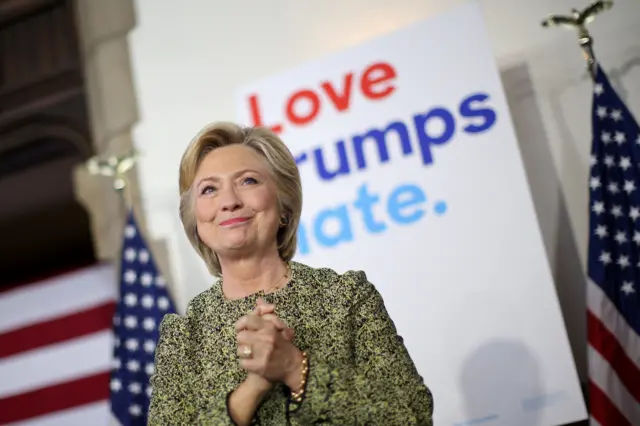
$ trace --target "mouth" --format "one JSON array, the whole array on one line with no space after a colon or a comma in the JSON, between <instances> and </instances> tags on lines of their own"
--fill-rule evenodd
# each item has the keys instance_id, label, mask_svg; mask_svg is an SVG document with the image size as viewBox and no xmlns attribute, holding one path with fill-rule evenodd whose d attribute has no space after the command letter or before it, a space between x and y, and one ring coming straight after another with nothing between
<instances>
[{"instance_id":1,"label":"mouth","mask_svg":"<svg viewBox=\"0 0 640 426\"><path fill-rule=\"evenodd\" d=\"M242 224L247 222L252 218L248 217L239 217L235 218L232 218L224 221L220 223L220 227L221 226L229 227L230 226Z\"/></svg>"}]
</instances>

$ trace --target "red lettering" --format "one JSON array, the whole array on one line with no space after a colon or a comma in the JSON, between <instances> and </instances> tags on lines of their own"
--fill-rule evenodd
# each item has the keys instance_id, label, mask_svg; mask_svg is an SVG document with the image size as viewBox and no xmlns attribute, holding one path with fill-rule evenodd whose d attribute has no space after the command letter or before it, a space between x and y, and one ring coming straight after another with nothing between
<instances>
[{"instance_id":1,"label":"red lettering","mask_svg":"<svg viewBox=\"0 0 640 426\"><path fill-rule=\"evenodd\" d=\"M250 109L253 126L263 126L259 105L257 95L251 95L249 98ZM274 132L279 134L282 130L282 125L280 124L269 126L269 128Z\"/></svg>"},{"instance_id":2,"label":"red lettering","mask_svg":"<svg viewBox=\"0 0 640 426\"><path fill-rule=\"evenodd\" d=\"M286 106L286 118L292 123L298 125L304 125L315 119L320 109L320 100L314 91L306 89L294 93L289 99ZM297 102L305 99L311 103L311 110L305 115L298 115L295 107Z\"/></svg>"},{"instance_id":3,"label":"red lettering","mask_svg":"<svg viewBox=\"0 0 640 426\"><path fill-rule=\"evenodd\" d=\"M395 69L390 64L382 62L378 62L371 65L365 70L361 77L360 83L362 94L370 99L377 100L387 97L395 90L395 86L392 84L391 80L395 79L396 75ZM382 83L390 83L386 85Z\"/></svg>"},{"instance_id":4,"label":"red lettering","mask_svg":"<svg viewBox=\"0 0 640 426\"><path fill-rule=\"evenodd\" d=\"M328 81L324 82L321 86L329 97L331 101L338 111L343 111L349 108L352 89L351 90L352 85L353 73L350 72L344 76L343 81L344 82L342 92L338 94L332 83Z\"/></svg>"},{"instance_id":5,"label":"red lettering","mask_svg":"<svg viewBox=\"0 0 640 426\"><path fill-rule=\"evenodd\" d=\"M285 117L288 123L298 126L305 126L310 124L318 117L323 103L329 102L339 112L344 112L349 110L354 89L353 90L354 71L343 74L340 84L336 87L333 82L326 80L321 82L319 89L314 90L310 88L298 90L290 95L285 102ZM397 75L396 71L392 65L386 62L379 61L371 64L362 71L359 76L359 89L363 96L370 100L380 100L390 96L396 89L395 82ZM263 126L258 95L254 94L248 98L250 109L250 116L254 126ZM269 126L274 132L279 133L283 131L283 123Z\"/></svg>"}]
</instances>

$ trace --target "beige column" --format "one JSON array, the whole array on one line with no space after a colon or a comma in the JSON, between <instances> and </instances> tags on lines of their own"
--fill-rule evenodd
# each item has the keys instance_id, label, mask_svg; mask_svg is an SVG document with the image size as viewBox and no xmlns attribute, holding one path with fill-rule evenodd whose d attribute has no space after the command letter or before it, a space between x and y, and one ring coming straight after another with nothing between
<instances>
[{"instance_id":1,"label":"beige column","mask_svg":"<svg viewBox=\"0 0 640 426\"><path fill-rule=\"evenodd\" d=\"M132 138L132 128L139 119L129 57L128 34L135 26L133 0L75 0L77 26L80 40L80 48L84 61L86 95L95 150L98 156L123 155L129 152L134 146ZM90 175L84 166L80 166L75 169L74 179L77 199L82 203L90 214L95 248L98 258L103 261L119 261L125 216L124 204L120 194L115 191L109 178ZM136 168L128 173L129 183L129 192L140 227L145 233L145 220ZM146 238L158 265L170 283L168 255L165 244Z\"/></svg>"}]
</instances>

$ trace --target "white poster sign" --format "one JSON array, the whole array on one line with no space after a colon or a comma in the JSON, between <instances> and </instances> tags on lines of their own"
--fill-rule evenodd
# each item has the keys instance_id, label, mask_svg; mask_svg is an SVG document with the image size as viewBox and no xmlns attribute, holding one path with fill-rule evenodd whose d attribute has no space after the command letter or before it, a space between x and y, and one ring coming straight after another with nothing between
<instances>
[{"instance_id":1,"label":"white poster sign","mask_svg":"<svg viewBox=\"0 0 640 426\"><path fill-rule=\"evenodd\" d=\"M244 87L237 94L237 118L240 123L273 126L295 155L303 178L304 205L296 260L315 266L328 266L342 272L349 269L363 269L383 295L389 311L418 368L435 397L436 425L560 425L587 417L507 104L478 5L470 4L451 12Z\"/></svg>"}]
</instances>

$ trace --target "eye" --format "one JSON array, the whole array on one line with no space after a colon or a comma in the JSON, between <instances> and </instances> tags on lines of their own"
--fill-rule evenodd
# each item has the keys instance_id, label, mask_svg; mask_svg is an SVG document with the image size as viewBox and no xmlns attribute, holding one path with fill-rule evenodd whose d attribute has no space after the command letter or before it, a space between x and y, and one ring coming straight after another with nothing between
<instances>
[{"instance_id":1,"label":"eye","mask_svg":"<svg viewBox=\"0 0 640 426\"><path fill-rule=\"evenodd\" d=\"M213 193L215 189L214 187L210 185L207 185L202 188L201 187L200 193L201 195L205 195Z\"/></svg>"},{"instance_id":2,"label":"eye","mask_svg":"<svg viewBox=\"0 0 640 426\"><path fill-rule=\"evenodd\" d=\"M247 184L252 185L258 183L257 179L256 179L252 177L246 177L242 180L242 184Z\"/></svg>"}]
</instances>

